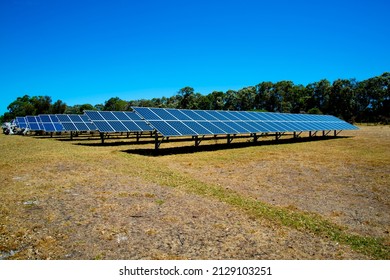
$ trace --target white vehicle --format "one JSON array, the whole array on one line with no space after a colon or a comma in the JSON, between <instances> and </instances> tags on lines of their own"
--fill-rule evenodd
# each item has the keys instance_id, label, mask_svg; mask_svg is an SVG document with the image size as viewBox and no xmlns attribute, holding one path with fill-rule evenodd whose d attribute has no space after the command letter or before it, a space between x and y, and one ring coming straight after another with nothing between
<instances>
[{"instance_id":1,"label":"white vehicle","mask_svg":"<svg viewBox=\"0 0 390 280\"><path fill-rule=\"evenodd\" d=\"M2 124L3 133L7 135L11 135L16 134L21 135L25 135L28 133L29 129L27 128L21 128L17 127L14 121L10 122L6 122Z\"/></svg>"},{"instance_id":2,"label":"white vehicle","mask_svg":"<svg viewBox=\"0 0 390 280\"><path fill-rule=\"evenodd\" d=\"M10 122L6 122L2 124L3 133L7 135L12 134L14 134L14 129L17 127Z\"/></svg>"}]
</instances>

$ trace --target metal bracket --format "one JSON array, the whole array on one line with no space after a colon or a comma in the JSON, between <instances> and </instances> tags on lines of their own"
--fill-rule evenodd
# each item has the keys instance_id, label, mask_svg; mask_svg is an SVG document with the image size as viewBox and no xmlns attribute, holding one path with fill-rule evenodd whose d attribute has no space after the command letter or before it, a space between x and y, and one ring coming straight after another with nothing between
<instances>
[{"instance_id":1,"label":"metal bracket","mask_svg":"<svg viewBox=\"0 0 390 280\"><path fill-rule=\"evenodd\" d=\"M253 136L253 142L255 142L255 144L258 140L263 134L262 132L260 135L258 135L255 133L254 133L250 136Z\"/></svg>"},{"instance_id":2,"label":"metal bracket","mask_svg":"<svg viewBox=\"0 0 390 280\"><path fill-rule=\"evenodd\" d=\"M162 143L164 139L164 137L161 138L161 141L159 141L158 133L159 132L155 131L155 151L157 151Z\"/></svg>"},{"instance_id":3,"label":"metal bracket","mask_svg":"<svg viewBox=\"0 0 390 280\"><path fill-rule=\"evenodd\" d=\"M332 130L326 131L324 129L323 134L324 137L328 135L331 131Z\"/></svg>"},{"instance_id":4,"label":"metal bracket","mask_svg":"<svg viewBox=\"0 0 390 280\"><path fill-rule=\"evenodd\" d=\"M233 141L235 134L232 136L229 134L227 134L227 144L229 144Z\"/></svg>"},{"instance_id":5,"label":"metal bracket","mask_svg":"<svg viewBox=\"0 0 390 280\"><path fill-rule=\"evenodd\" d=\"M100 132L101 143L104 144L105 136L106 135L102 132Z\"/></svg>"},{"instance_id":6,"label":"metal bracket","mask_svg":"<svg viewBox=\"0 0 390 280\"><path fill-rule=\"evenodd\" d=\"M275 140L278 141L281 137L282 136L286 133L284 132L276 132L275 135Z\"/></svg>"},{"instance_id":7,"label":"metal bracket","mask_svg":"<svg viewBox=\"0 0 390 280\"><path fill-rule=\"evenodd\" d=\"M203 139L204 139L205 136L203 135L201 139L200 137L200 140L198 136L194 136L193 138L195 142L195 146L198 147Z\"/></svg>"},{"instance_id":8,"label":"metal bracket","mask_svg":"<svg viewBox=\"0 0 390 280\"><path fill-rule=\"evenodd\" d=\"M294 138L298 138L302 133L302 131L298 132L300 133L294 132Z\"/></svg>"},{"instance_id":9,"label":"metal bracket","mask_svg":"<svg viewBox=\"0 0 390 280\"><path fill-rule=\"evenodd\" d=\"M334 137L338 136L339 132L340 134L342 130L341 130L337 132L337 130L334 130Z\"/></svg>"}]
</instances>

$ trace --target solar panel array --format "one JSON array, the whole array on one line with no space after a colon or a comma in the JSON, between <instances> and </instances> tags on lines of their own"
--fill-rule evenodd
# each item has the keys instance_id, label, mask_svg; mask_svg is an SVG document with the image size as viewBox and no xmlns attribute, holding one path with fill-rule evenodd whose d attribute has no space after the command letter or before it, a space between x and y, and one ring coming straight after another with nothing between
<instances>
[{"instance_id":1,"label":"solar panel array","mask_svg":"<svg viewBox=\"0 0 390 280\"><path fill-rule=\"evenodd\" d=\"M139 116L133 112L113 111L85 111L85 115L95 124L98 131L106 133L115 132L133 132L154 131L144 120L142 120Z\"/></svg>"},{"instance_id":2,"label":"solar panel array","mask_svg":"<svg viewBox=\"0 0 390 280\"><path fill-rule=\"evenodd\" d=\"M83 115L71 114L57 114L56 116L61 124L64 128L65 131L92 131L96 130L96 126L89 120L87 116Z\"/></svg>"},{"instance_id":3,"label":"solar panel array","mask_svg":"<svg viewBox=\"0 0 390 280\"><path fill-rule=\"evenodd\" d=\"M157 131L165 137L176 136L197 136L210 135L233 134L268 133L276 133L304 131L337 130L353 130L358 128L333 116L327 115L295 114L271 113L240 111L224 111L202 110L171 109L138 107L133 107L134 111L144 119Z\"/></svg>"},{"instance_id":4,"label":"solar panel array","mask_svg":"<svg viewBox=\"0 0 390 280\"><path fill-rule=\"evenodd\" d=\"M54 114L48 115L42 114L44 115L39 115L40 120L43 127L43 130L46 132L60 132L65 131L65 129L61 123L59 121L58 117L55 115Z\"/></svg>"},{"instance_id":5,"label":"solar panel array","mask_svg":"<svg viewBox=\"0 0 390 280\"><path fill-rule=\"evenodd\" d=\"M228 143L233 139L230 135L249 134L257 140L258 134L269 133L274 133L278 139L284 132L294 132L294 137L305 131L314 132L323 130L323 135L328 135L330 131L334 130L334 135L337 136L337 131L359 129L356 127L331 115L319 115L239 111L196 110L161 108L133 107L134 112L118 111L85 111L85 115L67 114L48 114L36 116L17 117L15 121L16 125L21 128L26 127L33 131L58 132L66 131L71 132L71 139L74 132L91 131L99 131L103 144L106 133L125 132L137 132L137 141L141 132L155 132L155 147L157 151L162 141L158 139L160 134L165 138L173 136L193 136L197 147L200 142L198 136L215 135L227 135ZM317 135L310 132L309 136Z\"/></svg>"}]
</instances>

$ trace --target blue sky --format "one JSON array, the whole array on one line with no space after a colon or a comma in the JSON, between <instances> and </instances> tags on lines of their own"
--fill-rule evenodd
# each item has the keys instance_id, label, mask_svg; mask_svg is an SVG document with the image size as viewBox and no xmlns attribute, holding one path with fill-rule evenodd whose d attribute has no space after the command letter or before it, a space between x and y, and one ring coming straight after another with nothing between
<instances>
[{"instance_id":1,"label":"blue sky","mask_svg":"<svg viewBox=\"0 0 390 280\"><path fill-rule=\"evenodd\" d=\"M205 0L187 1L157 1L149 0L137 1L61 0L53 1L1 0L0 8L0 115L7 111L6 107L19 96L49 95L55 102L58 98L69 105L89 103L93 105L102 103L112 97L119 97L125 100L171 96L186 85L205 95L216 90L238 89L265 81L291 80L296 84L307 84L325 78L332 81L338 78L354 78L362 80L390 71L390 18L388 14L390 2L385 0L325 1L268 1L232 0L219 1Z\"/></svg>"}]
</instances>

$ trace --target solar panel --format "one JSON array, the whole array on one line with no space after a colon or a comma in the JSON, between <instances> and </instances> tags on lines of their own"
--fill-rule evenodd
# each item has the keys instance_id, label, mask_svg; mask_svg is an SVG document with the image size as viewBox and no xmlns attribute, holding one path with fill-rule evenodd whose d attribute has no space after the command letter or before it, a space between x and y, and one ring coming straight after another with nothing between
<instances>
[{"instance_id":1,"label":"solar panel","mask_svg":"<svg viewBox=\"0 0 390 280\"><path fill-rule=\"evenodd\" d=\"M261 112L233 111L197 110L158 108L133 107L134 111L165 137L174 136L198 136L207 135L230 134L274 133L293 132L310 131L333 130L353 130L358 128L333 116L325 115L293 114Z\"/></svg>"},{"instance_id":2,"label":"solar panel","mask_svg":"<svg viewBox=\"0 0 390 280\"><path fill-rule=\"evenodd\" d=\"M28 128L32 131L44 131L43 126L39 117L37 116L27 116L25 117L26 121L27 127Z\"/></svg>"},{"instance_id":3,"label":"solar panel","mask_svg":"<svg viewBox=\"0 0 390 280\"><path fill-rule=\"evenodd\" d=\"M87 117L83 115L71 114L57 114L56 117L57 117L59 122L63 127L65 131L92 131L97 130L95 126Z\"/></svg>"},{"instance_id":4,"label":"solar panel","mask_svg":"<svg viewBox=\"0 0 390 280\"><path fill-rule=\"evenodd\" d=\"M58 132L65 131L64 127L63 126L59 121L56 115L52 114L46 114L48 115L41 114L43 115L39 115L39 117L43 126L43 130L47 132Z\"/></svg>"},{"instance_id":5,"label":"solar panel","mask_svg":"<svg viewBox=\"0 0 390 280\"><path fill-rule=\"evenodd\" d=\"M27 122L25 117L16 117L15 120L15 125L20 128L23 129L27 128Z\"/></svg>"},{"instance_id":6,"label":"solar panel","mask_svg":"<svg viewBox=\"0 0 390 280\"><path fill-rule=\"evenodd\" d=\"M112 133L113 132L137 132L152 131L153 129L143 120L139 116L133 112L111 111L85 111L85 115L96 127L100 132Z\"/></svg>"}]
</instances>

